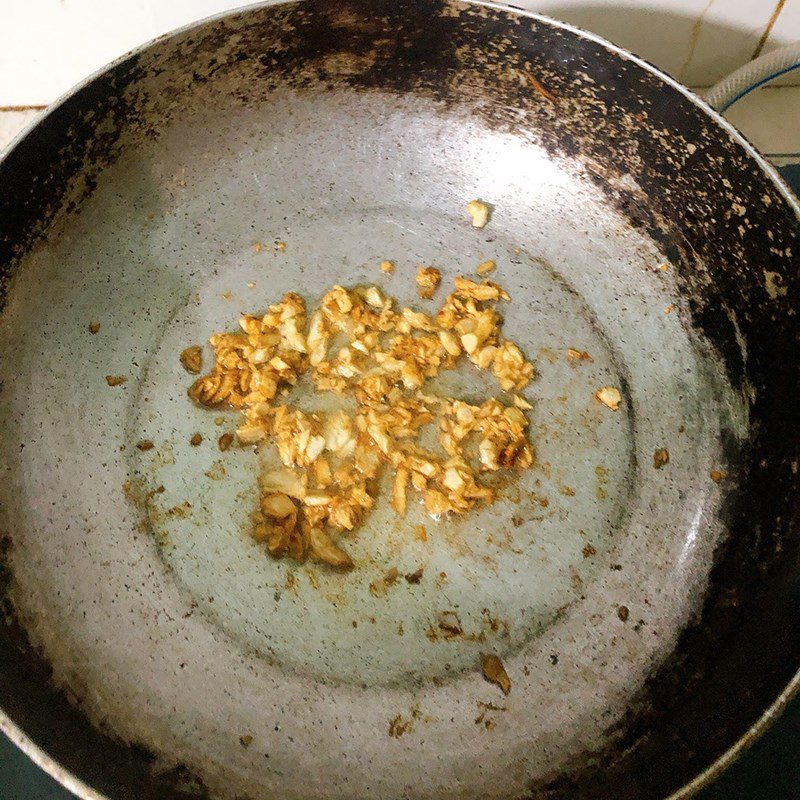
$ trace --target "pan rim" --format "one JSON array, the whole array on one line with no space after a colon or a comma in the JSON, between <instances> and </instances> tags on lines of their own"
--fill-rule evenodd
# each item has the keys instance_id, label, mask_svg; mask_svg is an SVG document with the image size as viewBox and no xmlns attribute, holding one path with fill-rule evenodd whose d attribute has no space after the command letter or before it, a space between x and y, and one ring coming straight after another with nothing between
<instances>
[{"instance_id":1,"label":"pan rim","mask_svg":"<svg viewBox=\"0 0 800 800\"><path fill-rule=\"evenodd\" d=\"M701 97L669 74L644 59L596 34L574 25L512 5L488 0L461 0L469 5L487 8L544 23L554 28L570 32L585 40L593 42L614 54L632 62L680 93L720 127L731 139L742 147L774 185L800 223L800 200L791 190L778 171L735 126ZM44 120L68 101L111 70L162 42L212 23L260 9L300 3L304 0L259 0L198 19L153 38L117 57L91 73L61 95L42 112L25 125L0 154L0 163ZM800 667L775 699L737 740L692 779L663 800L686 800L713 782L724 772L771 727L789 703L800 694ZM115 800L108 795L98 792L65 767L42 748L0 706L0 731L34 763L62 786L82 800Z\"/></svg>"}]
</instances>

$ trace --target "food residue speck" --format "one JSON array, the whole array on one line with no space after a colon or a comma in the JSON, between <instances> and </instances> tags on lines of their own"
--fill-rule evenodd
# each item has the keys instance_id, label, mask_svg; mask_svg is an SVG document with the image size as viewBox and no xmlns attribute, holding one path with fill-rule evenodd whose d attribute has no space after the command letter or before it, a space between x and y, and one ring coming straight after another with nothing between
<instances>
[{"instance_id":1,"label":"food residue speck","mask_svg":"<svg viewBox=\"0 0 800 800\"><path fill-rule=\"evenodd\" d=\"M233 443L234 439L233 434L229 433L224 433L219 437L218 442L218 446L220 451L227 451Z\"/></svg>"},{"instance_id":2,"label":"food residue speck","mask_svg":"<svg viewBox=\"0 0 800 800\"><path fill-rule=\"evenodd\" d=\"M482 671L485 679L496 684L500 687L504 694L508 695L511 687L511 681L500 658L493 654L481 653Z\"/></svg>"},{"instance_id":3,"label":"food residue speck","mask_svg":"<svg viewBox=\"0 0 800 800\"><path fill-rule=\"evenodd\" d=\"M180 361L186 371L192 374L199 374L202 369L202 349L199 345L195 345L186 348L179 354Z\"/></svg>"}]
</instances>

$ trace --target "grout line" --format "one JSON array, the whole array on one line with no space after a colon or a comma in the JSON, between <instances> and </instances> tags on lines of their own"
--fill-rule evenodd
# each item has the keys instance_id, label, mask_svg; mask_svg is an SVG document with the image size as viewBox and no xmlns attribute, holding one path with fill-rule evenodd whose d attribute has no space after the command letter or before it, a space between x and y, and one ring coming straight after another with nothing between
<instances>
[{"instance_id":1,"label":"grout line","mask_svg":"<svg viewBox=\"0 0 800 800\"><path fill-rule=\"evenodd\" d=\"M752 58L753 59L757 58L761 53L785 5L786 0L778 0L758 43L753 53Z\"/></svg>"},{"instance_id":2,"label":"grout line","mask_svg":"<svg viewBox=\"0 0 800 800\"><path fill-rule=\"evenodd\" d=\"M691 30L689 45L686 56L677 74L678 80L682 82L684 74L695 53L705 16L714 2L714 0L707 0L706 5L696 19Z\"/></svg>"},{"instance_id":3,"label":"grout line","mask_svg":"<svg viewBox=\"0 0 800 800\"><path fill-rule=\"evenodd\" d=\"M9 106L0 106L0 112L12 112L35 111L40 111L46 109L48 105L13 105Z\"/></svg>"}]
</instances>

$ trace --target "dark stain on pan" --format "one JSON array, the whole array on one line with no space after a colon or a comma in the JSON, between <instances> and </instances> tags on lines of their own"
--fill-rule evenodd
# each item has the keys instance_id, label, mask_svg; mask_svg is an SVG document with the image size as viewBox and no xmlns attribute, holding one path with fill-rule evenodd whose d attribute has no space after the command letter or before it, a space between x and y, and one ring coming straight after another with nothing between
<instances>
[{"instance_id":1,"label":"dark stain on pan","mask_svg":"<svg viewBox=\"0 0 800 800\"><path fill-rule=\"evenodd\" d=\"M182 800L206 800L209 796L201 780L180 764L167 769L158 767L155 754L139 744L122 742L111 734L92 727L80 711L81 694L73 689L63 690L52 684L52 671L48 663L31 644L9 598L3 595L0 605L0 641L3 647L3 658L0 673L0 693L5 711L16 720L35 743L98 790L112 797L162 800L166 797ZM12 537L4 532L0 537L0 592L5 593L11 578ZM100 764L96 757L99 752L103 752L110 762ZM52 726L52 719L58 719L58 725Z\"/></svg>"},{"instance_id":2,"label":"dark stain on pan","mask_svg":"<svg viewBox=\"0 0 800 800\"><path fill-rule=\"evenodd\" d=\"M562 774L531 792L534 798L612 797L624 800L665 797L706 767L711 757L730 747L732 733L754 723L795 671L800 622L797 617L800 583L797 578L796 553L787 564L776 563L776 541L756 524L747 534L736 521L743 504L752 503L752 491L767 494L767 488L757 476L754 487L743 494L734 488L729 495L727 513L733 532L718 554L705 607L681 637L672 660L653 675L626 718L608 733L618 735L617 748L604 753L587 754L570 774Z\"/></svg>"},{"instance_id":3,"label":"dark stain on pan","mask_svg":"<svg viewBox=\"0 0 800 800\"><path fill-rule=\"evenodd\" d=\"M10 534L6 532L0 531L0 597L5 594L9 583L11 579L10 560L10 555L13 544L13 540Z\"/></svg>"},{"instance_id":4,"label":"dark stain on pan","mask_svg":"<svg viewBox=\"0 0 800 800\"><path fill-rule=\"evenodd\" d=\"M124 120L130 112L120 95L125 86L144 75L137 67L138 57L132 56L98 77L47 115L46 119L28 136L21 140L0 162L0 186L4 187L0 199L0 274L6 279L13 260L26 251L37 237L43 234L49 221L66 204L67 212L76 209L82 199L95 189L97 176L113 157L117 140ZM98 123L107 119L109 123L99 130Z\"/></svg>"},{"instance_id":5,"label":"dark stain on pan","mask_svg":"<svg viewBox=\"0 0 800 800\"><path fill-rule=\"evenodd\" d=\"M4 709L24 730L35 743L95 789L113 798L136 798L140 800L162 800L167 797L179 800L207 800L209 795L201 780L181 764L166 769L156 766L156 756L146 748L134 743L124 743L109 733L92 727L80 711L81 698L79 692L61 690L52 683L52 672L47 662L30 643L24 629L17 619L10 601L4 597L0 634L3 656L0 672L0 692Z\"/></svg>"},{"instance_id":6,"label":"dark stain on pan","mask_svg":"<svg viewBox=\"0 0 800 800\"><path fill-rule=\"evenodd\" d=\"M93 80L49 115L0 162L0 272L7 280L17 259L46 233L59 211L73 212L92 190L124 141L153 137L189 108L199 92L214 92L231 102L259 104L280 84L311 91L344 85L360 91L410 93L474 115L490 126L542 144L556 158L576 158L614 206L658 243L674 266L695 325L723 357L732 383L751 395L752 431L745 447L731 441L726 520L730 535L718 555L704 609L682 638L672 661L655 674L627 720L614 731L618 743L606 752L586 754L569 774L531 788L531 797L642 799L663 796L687 781L740 737L777 695L800 665L797 471L800 443L796 397L800 368L797 357L798 223L792 210L754 159L695 103L635 63L578 34L502 10L427 1L311 2L251 10L167 39ZM152 776L148 755L94 731L50 684L48 668L26 643L24 632L11 618L0 634L5 655L0 668L0 694L10 715L66 766L115 797L175 796L186 775ZM770 297L764 271L779 274L786 295ZM203 787L195 785L186 796L204 797Z\"/></svg>"}]
</instances>

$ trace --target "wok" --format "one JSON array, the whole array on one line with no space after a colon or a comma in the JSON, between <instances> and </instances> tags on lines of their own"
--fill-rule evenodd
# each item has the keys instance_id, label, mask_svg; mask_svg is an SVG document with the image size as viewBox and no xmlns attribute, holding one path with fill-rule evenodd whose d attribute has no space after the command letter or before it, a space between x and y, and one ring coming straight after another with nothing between
<instances>
[{"instance_id":1,"label":"wok","mask_svg":"<svg viewBox=\"0 0 800 800\"><path fill-rule=\"evenodd\" d=\"M778 713L797 688L798 637L798 207L769 165L727 122L669 76L591 34L511 8L477 3L315 0L245 9L178 31L118 60L61 100L12 146L0 163L0 363L2 590L5 622L0 633L0 727L39 763L82 798L616 798L687 797L721 771ZM178 352L293 290L314 299L333 284L379 283L403 302L416 303L412 277L419 264L435 264L449 283L487 257L497 260L496 280L510 292L505 325L538 367L529 395L537 466L497 503L462 520L431 521L427 544L407 534L424 517L416 507L401 524L380 506L352 545L357 567L347 575L270 559L244 530L256 496L256 455L247 447L219 453L215 438L236 424L232 412L208 413L189 402ZM367 586L390 565L406 570L424 558L426 578L376 598ZM480 675L479 651L500 655L513 684L508 698ZM455 609L468 636L434 641L425 632L442 609ZM487 228L472 229L463 207L479 197L495 208ZM623 405L614 414L592 398L606 383L622 389ZM589 351L593 361L576 368L563 356L567 347ZM384 258L399 265L390 280L376 268ZM657 470L652 458L663 447L670 459ZM198 430L206 446L188 444Z\"/></svg>"}]
</instances>

